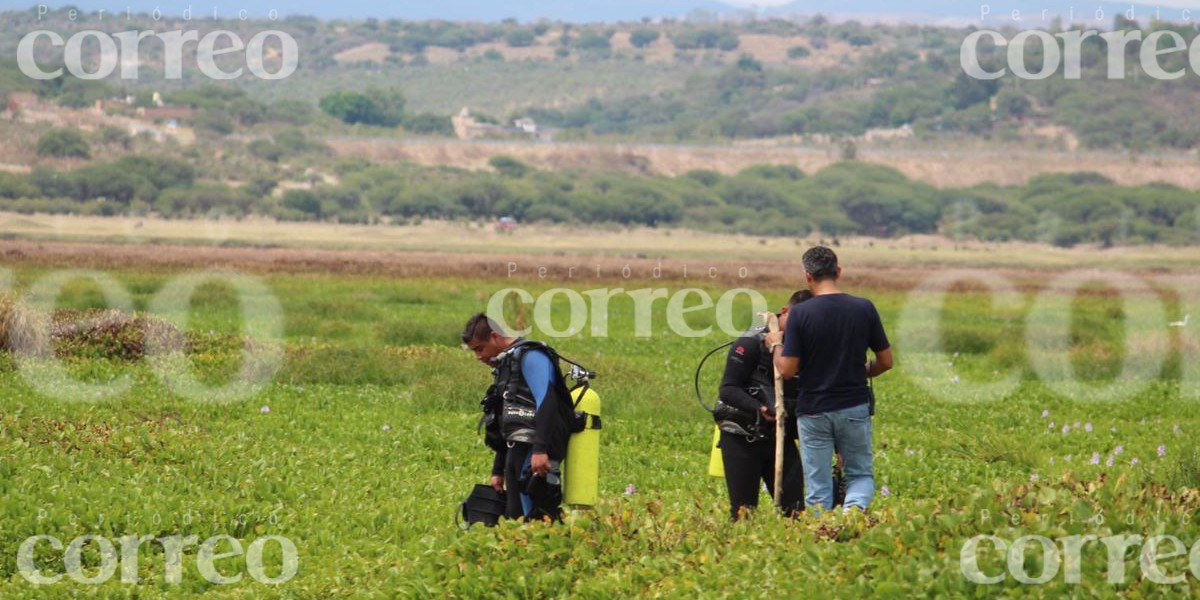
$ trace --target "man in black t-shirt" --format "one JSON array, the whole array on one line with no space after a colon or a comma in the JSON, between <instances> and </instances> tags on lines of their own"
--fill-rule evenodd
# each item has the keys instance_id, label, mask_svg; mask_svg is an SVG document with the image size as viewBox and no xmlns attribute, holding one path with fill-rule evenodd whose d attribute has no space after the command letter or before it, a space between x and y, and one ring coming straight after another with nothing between
<instances>
[{"instance_id":1,"label":"man in black t-shirt","mask_svg":"<svg viewBox=\"0 0 1200 600\"><path fill-rule=\"evenodd\" d=\"M744 509L748 511L757 507L760 494L760 482L765 483L769 495L774 496L775 451L776 427L773 360L764 343L765 331L753 330L735 340L728 353L718 398L724 406L713 413L721 432L719 442L730 503L731 518L736 521ZM795 421L790 421L785 431L781 509L785 514L792 515L799 511L803 493L803 475L796 443ZM787 315L794 306L813 297L809 289L794 293L779 315L781 328L786 326ZM785 409L788 416L795 416L796 380L784 380Z\"/></svg>"},{"instance_id":2,"label":"man in black t-shirt","mask_svg":"<svg viewBox=\"0 0 1200 600\"><path fill-rule=\"evenodd\" d=\"M799 375L797 407L807 506L819 506L826 510L832 509L834 493L831 463L834 451L841 454L844 464L843 473L847 486L844 506L866 510L874 495L874 482L869 379L892 369L892 353L877 310L869 300L842 293L836 284L841 272L835 252L820 245L808 250L802 258L807 283L815 298L791 309L785 332L768 334L766 342L773 354L774 364L784 378ZM875 358L865 363L868 349Z\"/></svg>"}]
</instances>

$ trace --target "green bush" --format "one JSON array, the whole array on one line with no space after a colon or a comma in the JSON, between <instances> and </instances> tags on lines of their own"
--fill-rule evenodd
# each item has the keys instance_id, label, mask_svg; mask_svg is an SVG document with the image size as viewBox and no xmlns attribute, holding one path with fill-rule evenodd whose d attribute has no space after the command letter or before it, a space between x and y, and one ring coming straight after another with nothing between
<instances>
[{"instance_id":1,"label":"green bush","mask_svg":"<svg viewBox=\"0 0 1200 600\"><path fill-rule=\"evenodd\" d=\"M103 126L97 133L97 139L100 143L118 147L125 150L131 149L133 142L133 138L127 130L123 128L110 126Z\"/></svg>"},{"instance_id":2,"label":"green bush","mask_svg":"<svg viewBox=\"0 0 1200 600\"><path fill-rule=\"evenodd\" d=\"M0 172L0 198L7 198L11 199L24 198L32 198L39 195L39 191L37 187L30 183L29 178L24 176L10 173Z\"/></svg>"},{"instance_id":3,"label":"green bush","mask_svg":"<svg viewBox=\"0 0 1200 600\"><path fill-rule=\"evenodd\" d=\"M202 109L195 113L192 120L192 124L198 129L203 130L221 135L227 135L232 134L235 128L234 121L228 116L218 110L210 109Z\"/></svg>"},{"instance_id":4,"label":"green bush","mask_svg":"<svg viewBox=\"0 0 1200 600\"><path fill-rule=\"evenodd\" d=\"M497 155L488 160L488 164L498 172L506 177L517 178L523 177L529 170L529 166L512 157L503 155Z\"/></svg>"},{"instance_id":5,"label":"green bush","mask_svg":"<svg viewBox=\"0 0 1200 600\"><path fill-rule=\"evenodd\" d=\"M172 188L164 191L155 202L156 209L166 215L176 217L213 217L222 215L239 216L250 214L260 196L254 188L240 188L236 189L220 184L205 183L188 188Z\"/></svg>"},{"instance_id":6,"label":"green bush","mask_svg":"<svg viewBox=\"0 0 1200 600\"><path fill-rule=\"evenodd\" d=\"M874 44L874 40L871 36L864 34L856 34L848 37L847 41L851 46L860 47L869 46Z\"/></svg>"},{"instance_id":7,"label":"green bush","mask_svg":"<svg viewBox=\"0 0 1200 600\"><path fill-rule=\"evenodd\" d=\"M405 129L411 132L420 134L450 136L454 135L453 125L449 117L429 113L409 114L405 119L403 125Z\"/></svg>"},{"instance_id":8,"label":"green bush","mask_svg":"<svg viewBox=\"0 0 1200 600\"><path fill-rule=\"evenodd\" d=\"M513 47L528 47L533 46L536 41L537 36L533 31L526 29L518 29L508 33L505 37L505 41L508 46Z\"/></svg>"},{"instance_id":9,"label":"green bush","mask_svg":"<svg viewBox=\"0 0 1200 600\"><path fill-rule=\"evenodd\" d=\"M394 127L403 123L406 102L402 94L396 90L369 90L364 93L349 91L334 92L322 98L319 103L320 108L328 114L348 124L360 124Z\"/></svg>"},{"instance_id":10,"label":"green bush","mask_svg":"<svg viewBox=\"0 0 1200 600\"><path fill-rule=\"evenodd\" d=\"M91 108L96 101L110 98L115 94L116 90L103 81L95 80L83 80L70 75L58 78L62 85L54 96L60 106L80 109Z\"/></svg>"},{"instance_id":11,"label":"green bush","mask_svg":"<svg viewBox=\"0 0 1200 600\"><path fill-rule=\"evenodd\" d=\"M719 49L725 51L732 51L740 45L739 36L734 32L725 28L689 28L672 34L670 38L674 46L678 50L713 49Z\"/></svg>"},{"instance_id":12,"label":"green bush","mask_svg":"<svg viewBox=\"0 0 1200 600\"><path fill-rule=\"evenodd\" d=\"M637 48L644 48L654 43L659 39L661 34L657 29L643 28L639 28L632 31L630 35L630 44Z\"/></svg>"},{"instance_id":13,"label":"green bush","mask_svg":"<svg viewBox=\"0 0 1200 600\"><path fill-rule=\"evenodd\" d=\"M319 197L311 191L305 190L289 190L283 196L282 204L286 208L302 213L311 217L321 217L321 202Z\"/></svg>"},{"instance_id":14,"label":"green bush","mask_svg":"<svg viewBox=\"0 0 1200 600\"><path fill-rule=\"evenodd\" d=\"M56 128L48 131L40 136L37 144L36 151L39 156L65 158L90 158L90 147L82 133L73 128Z\"/></svg>"},{"instance_id":15,"label":"green bush","mask_svg":"<svg viewBox=\"0 0 1200 600\"><path fill-rule=\"evenodd\" d=\"M268 140L258 139L247 144L247 150L255 157L272 162L277 162L286 153L283 147Z\"/></svg>"},{"instance_id":16,"label":"green bush","mask_svg":"<svg viewBox=\"0 0 1200 600\"><path fill-rule=\"evenodd\" d=\"M581 35L571 40L571 46L582 51L605 51L610 50L611 46L610 40L613 33L611 30L599 31L591 29L583 30Z\"/></svg>"}]
</instances>

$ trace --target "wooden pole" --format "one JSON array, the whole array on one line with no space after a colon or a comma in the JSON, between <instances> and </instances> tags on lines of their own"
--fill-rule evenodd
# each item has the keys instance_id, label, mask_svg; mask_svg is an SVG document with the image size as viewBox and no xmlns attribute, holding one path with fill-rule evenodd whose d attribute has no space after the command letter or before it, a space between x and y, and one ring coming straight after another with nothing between
<instances>
[{"instance_id":1,"label":"wooden pole","mask_svg":"<svg viewBox=\"0 0 1200 600\"><path fill-rule=\"evenodd\" d=\"M784 405L783 384L782 378L778 368L773 365L775 401L775 435L774 501L777 507L782 508L783 479L784 472L785 426L787 415ZM769 333L779 331L778 317L773 313L766 313L766 320Z\"/></svg>"}]
</instances>

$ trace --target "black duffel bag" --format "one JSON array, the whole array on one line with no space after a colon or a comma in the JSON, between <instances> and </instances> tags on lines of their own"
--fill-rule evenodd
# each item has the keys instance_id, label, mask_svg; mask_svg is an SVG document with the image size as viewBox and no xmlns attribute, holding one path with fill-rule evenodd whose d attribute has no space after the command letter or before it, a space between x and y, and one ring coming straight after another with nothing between
<instances>
[{"instance_id":1,"label":"black duffel bag","mask_svg":"<svg viewBox=\"0 0 1200 600\"><path fill-rule=\"evenodd\" d=\"M489 485L476 483L471 493L461 504L460 527L467 528L476 523L482 523L486 526L491 527L497 525L500 518L504 516L506 508L506 499L504 493L497 491Z\"/></svg>"}]
</instances>

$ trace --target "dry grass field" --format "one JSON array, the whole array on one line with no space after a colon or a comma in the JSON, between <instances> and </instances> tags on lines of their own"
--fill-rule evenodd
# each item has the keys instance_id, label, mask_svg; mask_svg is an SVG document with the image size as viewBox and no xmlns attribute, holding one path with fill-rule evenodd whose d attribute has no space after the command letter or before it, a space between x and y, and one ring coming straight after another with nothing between
<instances>
[{"instance_id":1,"label":"dry grass field","mask_svg":"<svg viewBox=\"0 0 1200 600\"><path fill-rule=\"evenodd\" d=\"M488 223L427 222L419 225L351 225L275 222L267 220L191 221L109 217L31 216L0 212L0 265L26 264L100 269L138 264L154 268L228 267L255 272L327 272L373 274L400 277L439 277L539 279L577 283L663 280L765 286L794 284L800 277L799 256L809 245L831 241L814 238L763 238L679 230L574 228L563 226L524 226L515 233L499 233ZM1040 272L1076 269L1121 270L1163 274L1188 274L1200 271L1200 255L1195 248L1140 247L1101 249L1086 247L1064 249L1036 244L959 243L935 236L914 236L893 240L848 237L837 242L849 282L905 290L931 272L960 268L985 268L1023 282Z\"/></svg>"}]
</instances>

